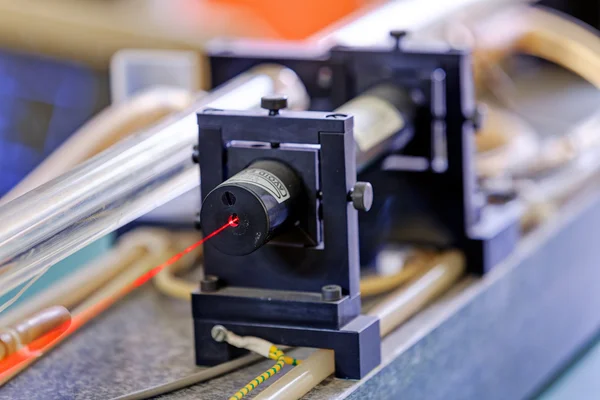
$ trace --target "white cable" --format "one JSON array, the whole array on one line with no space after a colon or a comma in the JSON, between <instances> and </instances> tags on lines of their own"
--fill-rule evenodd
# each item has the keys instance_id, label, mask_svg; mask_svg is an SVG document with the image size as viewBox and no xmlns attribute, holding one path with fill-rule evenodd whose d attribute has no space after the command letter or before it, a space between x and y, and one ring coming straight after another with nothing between
<instances>
[{"instance_id":1,"label":"white cable","mask_svg":"<svg viewBox=\"0 0 600 400\"><path fill-rule=\"evenodd\" d=\"M211 331L211 335L215 341L221 342L225 341L229 344L235 347L246 349L261 355L267 358L270 358L270 351L274 344L261 338L250 336L244 336L242 337L228 330L224 327L220 325L215 325Z\"/></svg>"}]
</instances>

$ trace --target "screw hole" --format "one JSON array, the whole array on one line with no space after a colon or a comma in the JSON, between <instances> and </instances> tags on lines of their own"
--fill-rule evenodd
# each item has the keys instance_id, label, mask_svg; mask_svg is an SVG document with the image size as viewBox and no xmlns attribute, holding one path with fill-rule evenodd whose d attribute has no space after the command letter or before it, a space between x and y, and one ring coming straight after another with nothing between
<instances>
[{"instance_id":1,"label":"screw hole","mask_svg":"<svg viewBox=\"0 0 600 400\"><path fill-rule=\"evenodd\" d=\"M226 191L222 196L222 201L224 205L228 206L232 206L235 204L236 200L236 198L234 194L228 191Z\"/></svg>"}]
</instances>

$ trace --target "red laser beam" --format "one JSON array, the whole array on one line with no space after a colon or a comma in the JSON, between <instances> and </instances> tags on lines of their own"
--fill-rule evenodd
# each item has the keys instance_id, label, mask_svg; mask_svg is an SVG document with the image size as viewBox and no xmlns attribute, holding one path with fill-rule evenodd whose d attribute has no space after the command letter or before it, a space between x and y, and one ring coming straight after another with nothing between
<instances>
[{"instance_id":1,"label":"red laser beam","mask_svg":"<svg viewBox=\"0 0 600 400\"><path fill-rule=\"evenodd\" d=\"M162 270L168 266L176 262L180 259L185 255L192 251L205 242L223 231L229 227L235 227L239 224L239 219L236 214L229 217L228 222L221 227L214 231L210 234L187 248L181 252L175 255L165 262L149 271L135 280L132 285L135 287L141 286L157 274Z\"/></svg>"},{"instance_id":2,"label":"red laser beam","mask_svg":"<svg viewBox=\"0 0 600 400\"><path fill-rule=\"evenodd\" d=\"M118 300L126 295L134 289L145 283L165 268L181 259L184 255L189 253L207 241L220 233L229 227L236 227L239 223L239 217L235 214L230 216L227 223L202 239L188 247L168 260L142 275L119 291L119 292L100 301L73 318L61 327L54 330L36 340L17 352L0 361L0 386L37 359L57 345L73 333L90 320L108 308Z\"/></svg>"}]
</instances>

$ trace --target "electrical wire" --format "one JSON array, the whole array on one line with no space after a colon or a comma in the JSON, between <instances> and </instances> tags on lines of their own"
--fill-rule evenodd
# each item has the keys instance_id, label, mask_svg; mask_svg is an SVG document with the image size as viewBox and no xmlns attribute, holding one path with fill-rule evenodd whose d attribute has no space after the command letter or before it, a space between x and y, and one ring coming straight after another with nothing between
<instances>
[{"instance_id":1,"label":"electrical wire","mask_svg":"<svg viewBox=\"0 0 600 400\"><path fill-rule=\"evenodd\" d=\"M421 251L410 258L397 273L389 275L370 275L362 278L360 282L360 288L361 296L366 297L376 296L390 291L406 283L420 274L426 269L427 265L434 258L434 253ZM187 300L191 299L191 293L197 288L197 284L175 276L178 271L172 265L159 273L153 278L153 283L160 292L171 297Z\"/></svg>"},{"instance_id":2,"label":"electrical wire","mask_svg":"<svg viewBox=\"0 0 600 400\"><path fill-rule=\"evenodd\" d=\"M272 367L251 381L245 386L229 398L229 400L240 400L247 395L259 385L263 383L268 379L281 371L284 365L285 365L284 354L281 350L275 348L274 352L272 352L270 357L276 359L276 364Z\"/></svg>"},{"instance_id":3,"label":"electrical wire","mask_svg":"<svg viewBox=\"0 0 600 400\"><path fill-rule=\"evenodd\" d=\"M435 253L419 251L407 261L397 273L390 275L374 275L363 277L360 282L360 292L362 297L370 297L383 294L397 288L418 276L427 268Z\"/></svg>"},{"instance_id":4,"label":"electrical wire","mask_svg":"<svg viewBox=\"0 0 600 400\"><path fill-rule=\"evenodd\" d=\"M153 283L157 290L163 294L172 297L184 300L190 300L192 292L197 289L198 284L178 277L175 274L179 271L175 265L171 265L158 273L153 279Z\"/></svg>"},{"instance_id":5,"label":"electrical wire","mask_svg":"<svg viewBox=\"0 0 600 400\"><path fill-rule=\"evenodd\" d=\"M409 284L392 293L374 308L370 310L368 314L379 318L381 336L385 337L391 331L448 290L451 286L455 284L464 273L465 269L465 262L462 254L455 251L449 251L439 255L433 260L429 270ZM302 397L328 376L334 373L333 351L320 349L314 352L298 367L297 366L256 396L256 400L275 399L289 400Z\"/></svg>"},{"instance_id":6,"label":"electrical wire","mask_svg":"<svg viewBox=\"0 0 600 400\"><path fill-rule=\"evenodd\" d=\"M157 229L141 228L124 234L117 245L116 254L123 254L118 244L123 242L123 246L134 256L128 264L122 266L122 270L102 286L90 292L88 287L74 297L69 297L69 293L64 294L71 301L78 298L77 305L71 311L72 318L71 323L66 329L46 335L38 340L33 345L27 346L20 351L0 361L0 386L4 384L63 341L80 328L130 292L144 283L141 279L150 280L152 270L166 265L156 266L156 259L169 259L170 262L191 264L197 258L195 254L197 247L189 250L197 240L197 235L173 235L169 237L168 231ZM51 293L46 299L57 300L56 293ZM140 255L139 246L146 246L146 250ZM182 250L188 254L180 256Z\"/></svg>"},{"instance_id":7,"label":"electrical wire","mask_svg":"<svg viewBox=\"0 0 600 400\"><path fill-rule=\"evenodd\" d=\"M380 311L372 311L368 314L381 313L382 319L391 321L387 326L397 326L443 293L457 281L464 272L464 260L461 254L457 252L446 252L433 257L425 272L409 284L392 293L378 305ZM207 381L253 363L260 359L257 355L252 354L216 366L205 369L197 373L169 382L114 398L113 400L143 400L165 394ZM308 358L258 395L257 398L262 398L265 394L281 392L287 394L281 399L290 399L287 389L281 390L280 381L290 375L287 381L294 380L299 384L312 385L307 391L316 385L315 378L319 382L333 373L333 352L329 350L317 350ZM402 297L404 302L393 301L398 297ZM418 295L418 290L424 290L423 295ZM306 371L302 377L298 376L302 371Z\"/></svg>"},{"instance_id":8,"label":"electrical wire","mask_svg":"<svg viewBox=\"0 0 600 400\"><path fill-rule=\"evenodd\" d=\"M182 378L163 384L158 385L117 397L111 400L134 400L147 399L169 393L200 383L210 380L229 373L254 363L263 359L263 357L254 353L252 353L218 365L213 367L206 368L200 371Z\"/></svg>"}]
</instances>

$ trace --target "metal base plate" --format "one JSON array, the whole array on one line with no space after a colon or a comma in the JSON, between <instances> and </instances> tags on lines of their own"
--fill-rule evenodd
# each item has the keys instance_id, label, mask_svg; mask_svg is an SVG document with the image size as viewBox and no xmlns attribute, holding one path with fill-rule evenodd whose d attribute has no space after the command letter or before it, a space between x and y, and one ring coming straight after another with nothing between
<instances>
[{"instance_id":1,"label":"metal base plate","mask_svg":"<svg viewBox=\"0 0 600 400\"><path fill-rule=\"evenodd\" d=\"M215 365L239 356L245 352L227 344L214 341L211 336L211 329L216 325L222 325L238 335L255 336L283 345L333 349L335 354L335 365L336 377L347 379L360 379L380 364L381 358L381 344L379 322L376 318L360 315L339 330L333 329L322 329L290 326L242 323L225 323L221 321L201 320L196 319L194 323L196 350L196 364L201 365Z\"/></svg>"}]
</instances>

